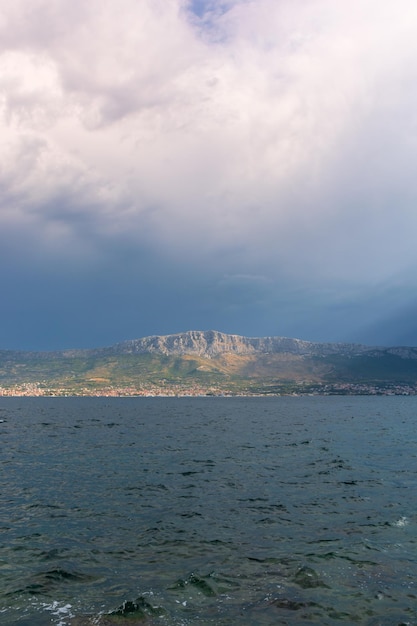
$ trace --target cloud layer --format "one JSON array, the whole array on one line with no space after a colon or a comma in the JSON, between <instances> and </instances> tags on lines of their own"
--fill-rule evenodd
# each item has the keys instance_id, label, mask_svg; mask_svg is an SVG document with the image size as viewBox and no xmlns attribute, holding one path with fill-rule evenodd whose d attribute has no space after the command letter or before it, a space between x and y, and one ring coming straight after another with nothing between
<instances>
[{"instance_id":1,"label":"cloud layer","mask_svg":"<svg viewBox=\"0 0 417 626\"><path fill-rule=\"evenodd\" d=\"M2 343L17 341L16 310L28 329L28 320L44 320L55 310L58 329L49 341L46 322L43 341L90 343L186 329L188 324L250 334L297 334L309 338L355 338L395 341L395 317L413 309L417 256L416 237L417 73L417 6L410 0L353 0L349 5L328 0L236 0L223 1L153 0L89 1L4 0L0 11L0 258L9 294ZM96 293L102 289L109 295L100 333L93 333L100 310ZM90 310L69 319L67 292L73 303L91 299ZM61 305L52 305L51 290L58 281Z\"/></svg>"}]
</instances>

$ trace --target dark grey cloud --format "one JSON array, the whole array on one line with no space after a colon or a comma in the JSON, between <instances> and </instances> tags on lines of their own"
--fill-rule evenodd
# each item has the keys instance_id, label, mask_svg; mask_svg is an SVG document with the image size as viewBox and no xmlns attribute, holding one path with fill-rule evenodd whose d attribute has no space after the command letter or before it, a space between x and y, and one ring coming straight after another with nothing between
<instances>
[{"instance_id":1,"label":"dark grey cloud","mask_svg":"<svg viewBox=\"0 0 417 626\"><path fill-rule=\"evenodd\" d=\"M401 9L387 0L356 0L345 6L330 0L278 2L271 0L212 2L180 0L123 0L117 7L101 1L4 0L0 12L0 273L5 296L1 311L0 347L61 347L106 344L129 337L197 328L210 328L250 335L277 334L313 339L391 342L414 335L417 212L417 185L414 172L417 92L415 72L417 10L412 0L402 0Z\"/></svg>"}]
</instances>

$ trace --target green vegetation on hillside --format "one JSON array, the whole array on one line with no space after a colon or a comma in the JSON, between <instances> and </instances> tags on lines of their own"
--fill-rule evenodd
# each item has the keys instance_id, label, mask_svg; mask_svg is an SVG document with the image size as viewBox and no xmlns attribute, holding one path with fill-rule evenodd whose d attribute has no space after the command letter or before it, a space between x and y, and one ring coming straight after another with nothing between
<instances>
[{"instance_id":1,"label":"green vegetation on hillside","mask_svg":"<svg viewBox=\"0 0 417 626\"><path fill-rule=\"evenodd\" d=\"M413 393L417 378L417 360L384 352L351 356L335 354L320 356L306 356L282 353L240 355L236 354L224 354L211 358L189 355L164 355L156 353L125 353L108 350L65 353L44 353L0 352L0 387L4 393L11 391L37 394L82 394L127 395L164 393L175 394L259 394L266 395L296 393L377 393L381 390L393 390L400 393L403 385L405 391Z\"/></svg>"}]
</instances>

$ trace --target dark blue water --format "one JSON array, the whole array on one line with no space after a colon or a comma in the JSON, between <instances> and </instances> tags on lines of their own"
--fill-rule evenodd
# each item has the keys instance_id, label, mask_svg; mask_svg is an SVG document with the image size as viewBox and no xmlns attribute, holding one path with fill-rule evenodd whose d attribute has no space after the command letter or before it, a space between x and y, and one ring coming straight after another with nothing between
<instances>
[{"instance_id":1,"label":"dark blue water","mask_svg":"<svg viewBox=\"0 0 417 626\"><path fill-rule=\"evenodd\" d=\"M384 625L417 624L417 397L285 397L281 398L184 398L180 399L4 398L0 400L0 623L32 626L122 623L145 623L173 625L347 624ZM119 608L124 617L103 617Z\"/></svg>"}]
</instances>

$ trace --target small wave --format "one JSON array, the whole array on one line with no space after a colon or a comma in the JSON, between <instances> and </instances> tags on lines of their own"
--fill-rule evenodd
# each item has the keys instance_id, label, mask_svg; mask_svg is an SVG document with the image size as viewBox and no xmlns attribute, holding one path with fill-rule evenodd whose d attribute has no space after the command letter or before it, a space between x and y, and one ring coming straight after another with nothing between
<instances>
[{"instance_id":1,"label":"small wave","mask_svg":"<svg viewBox=\"0 0 417 626\"><path fill-rule=\"evenodd\" d=\"M293 579L295 583L304 589L309 589L319 587L328 588L328 587L313 569L307 566L303 566L296 572Z\"/></svg>"},{"instance_id":2,"label":"small wave","mask_svg":"<svg viewBox=\"0 0 417 626\"><path fill-rule=\"evenodd\" d=\"M160 616L165 614L165 610L160 607L155 607L151 604L142 596L135 601L126 601L117 609L109 613L110 616L125 617L145 618L148 616Z\"/></svg>"},{"instance_id":3,"label":"small wave","mask_svg":"<svg viewBox=\"0 0 417 626\"><path fill-rule=\"evenodd\" d=\"M108 613L87 614L74 616L68 614L69 622L62 620L55 626L115 626L119 624L143 625L153 623L151 618L166 617L166 611L162 607L154 606L142 596L133 601L124 601L122 605L115 610ZM61 611L66 608L62 606ZM71 606L67 605L70 611ZM57 613L52 614L57 615Z\"/></svg>"},{"instance_id":4,"label":"small wave","mask_svg":"<svg viewBox=\"0 0 417 626\"><path fill-rule=\"evenodd\" d=\"M392 526L399 527L403 527L408 525L409 524L409 520L406 516L402 516L396 521L391 524Z\"/></svg>"},{"instance_id":5,"label":"small wave","mask_svg":"<svg viewBox=\"0 0 417 626\"><path fill-rule=\"evenodd\" d=\"M34 595L40 595L48 593L66 583L88 583L96 581L96 577L79 572L71 571L67 571L59 568L48 571L39 573L33 576L29 582L24 586L8 594L20 593Z\"/></svg>"},{"instance_id":6,"label":"small wave","mask_svg":"<svg viewBox=\"0 0 417 626\"><path fill-rule=\"evenodd\" d=\"M179 579L171 589L184 589L187 587L191 587L195 589L202 594L207 597L213 597L217 595L216 591L210 583L203 577L192 573L185 579Z\"/></svg>"}]
</instances>

